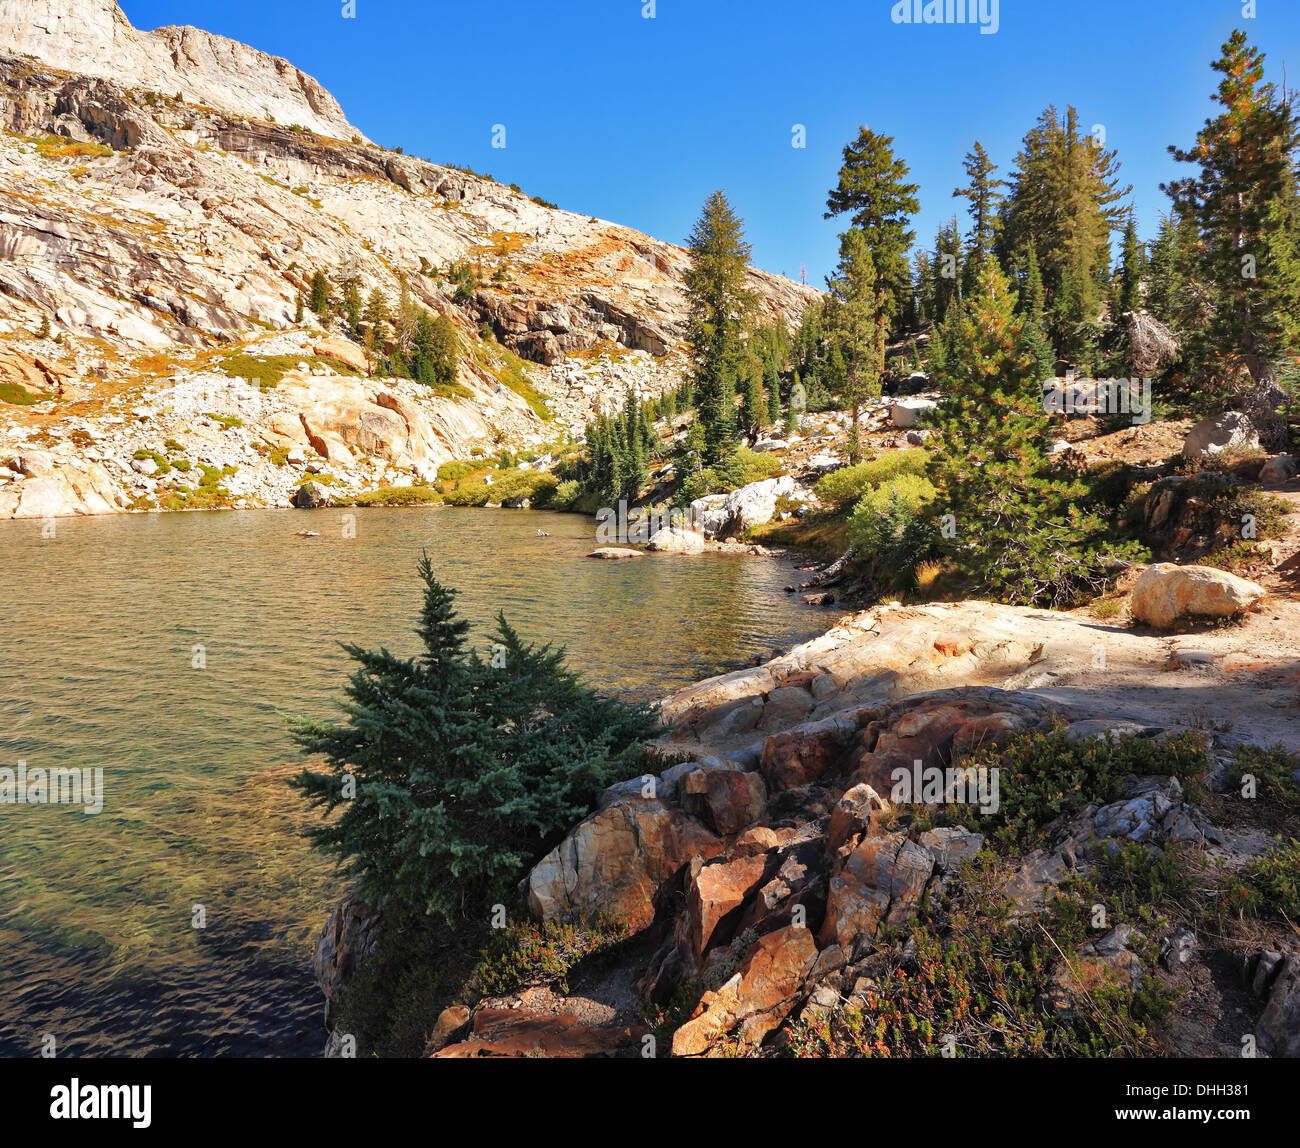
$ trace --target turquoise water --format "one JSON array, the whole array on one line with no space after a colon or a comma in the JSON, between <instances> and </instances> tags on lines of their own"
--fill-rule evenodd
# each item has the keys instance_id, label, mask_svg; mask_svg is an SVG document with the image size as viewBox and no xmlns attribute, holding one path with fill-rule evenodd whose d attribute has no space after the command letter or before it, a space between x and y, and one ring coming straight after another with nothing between
<instances>
[{"instance_id":1,"label":"turquoise water","mask_svg":"<svg viewBox=\"0 0 1300 1148\"><path fill-rule=\"evenodd\" d=\"M648 556L619 563L587 560L595 541L592 520L537 511L356 510L354 538L336 511L203 513L58 520L55 538L42 538L38 522L0 522L0 767L104 769L104 810L93 817L70 805L0 805L0 1056L35 1056L50 1035L60 1055L318 1055L323 1001L310 976L310 950L341 885L330 864L307 851L299 831L314 818L284 783L299 759L286 729L286 715L328 715L350 668L339 641L415 652L411 629L421 593L414 562L425 548L482 643L498 608L527 639L567 645L570 664L601 691L645 700L807 638L824 628L827 615L782 592L796 577L789 562L740 556ZM198 905L206 927L193 926Z\"/></svg>"}]
</instances>

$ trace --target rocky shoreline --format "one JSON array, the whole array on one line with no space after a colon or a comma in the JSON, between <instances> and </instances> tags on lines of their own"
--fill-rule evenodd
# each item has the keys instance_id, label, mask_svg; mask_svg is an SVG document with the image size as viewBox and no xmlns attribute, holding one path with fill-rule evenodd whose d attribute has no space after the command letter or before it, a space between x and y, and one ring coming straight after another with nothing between
<instances>
[{"instance_id":1,"label":"rocky shoreline","mask_svg":"<svg viewBox=\"0 0 1300 1148\"><path fill-rule=\"evenodd\" d=\"M673 763L657 775L611 787L594 812L531 870L510 917L539 924L618 918L636 938L616 968L565 992L543 986L447 1007L424 1052L438 1057L772 1054L880 1006L883 980L892 968L915 967L902 940L945 898L970 894L963 868L987 843L978 827L923 828L889 796L899 767L953 765L1008 737L1036 733L1072 744L1106 734L1169 747L1202 737L1204 760L1195 777L1133 776L1108 800L1059 821L1048 845L1002 863L990 880L1011 906L1005 927L1039 919L1059 891L1101 872L1112 853L1138 847L1153 857L1184 848L1227 873L1241 872L1269 851L1269 836L1233 803L1235 755L1248 745L1300 746L1293 650L1286 635L1300 624L1300 611L1290 602L1269 602L1236 627L1172 639L1139 626L1100 625L1091 616L965 602L914 607L886 605L843 618L823 635L763 665L709 679L664 699L658 752ZM1168 1025L1166 1055L1238 1055L1234 1025L1257 1039L1263 1056L1300 1056L1300 954L1285 928L1232 953L1241 981L1210 975L1209 966L1229 958L1220 943L1175 920L1155 931L1116 921L1052 970L1040 1004L1045 1018L1069 1019L1088 983L1154 984L1187 992L1197 1008ZM336 909L316 951L315 968L333 1026L350 976L375 943L383 916L348 896ZM1232 735L1206 729L1206 698L1238 719ZM332 1026L326 1055L348 1055L342 1033ZM1192 643L1208 651L1208 661L1177 658ZM667 1028L646 1023L655 1010L670 1009ZM1096 668L1098 638L1108 651L1104 673ZM683 1012L668 1007L684 990L690 997Z\"/></svg>"}]
</instances>

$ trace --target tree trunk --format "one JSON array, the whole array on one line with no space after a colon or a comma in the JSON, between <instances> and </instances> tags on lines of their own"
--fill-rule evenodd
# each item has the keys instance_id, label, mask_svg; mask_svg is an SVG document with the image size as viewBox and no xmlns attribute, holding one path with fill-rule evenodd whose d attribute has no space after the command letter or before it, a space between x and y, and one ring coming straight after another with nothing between
<instances>
[{"instance_id":1,"label":"tree trunk","mask_svg":"<svg viewBox=\"0 0 1300 1148\"><path fill-rule=\"evenodd\" d=\"M1290 445L1286 419L1279 409L1287 396L1276 379L1271 362L1262 350L1255 332L1248 328L1242 338L1245 363L1255 384L1243 403L1243 410L1255 428L1265 449L1272 451L1284 450Z\"/></svg>"}]
</instances>

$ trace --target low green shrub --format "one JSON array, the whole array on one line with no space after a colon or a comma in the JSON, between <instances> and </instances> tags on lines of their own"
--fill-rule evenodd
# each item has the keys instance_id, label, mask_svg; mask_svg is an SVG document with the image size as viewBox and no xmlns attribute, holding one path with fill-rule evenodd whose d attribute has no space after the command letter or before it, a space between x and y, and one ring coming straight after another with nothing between
<instances>
[{"instance_id":1,"label":"low green shrub","mask_svg":"<svg viewBox=\"0 0 1300 1148\"><path fill-rule=\"evenodd\" d=\"M1065 890L1048 902L1048 911L1027 922L1009 919L1010 901L1002 894L1007 874L986 850L967 866L966 875L941 920L924 911L913 931L908 956L895 944L869 958L859 970L873 982L865 991L865 1004L793 1024L784 1054L803 1058L1000 1057L1106 1058L1158 1055L1159 1046L1151 1027L1174 1009L1179 994L1155 976L1138 981L1102 977L1079 983L1073 994L1074 1006L1054 1016L1043 1004L1060 993L1055 976L1064 954L1073 953L1090 938L1091 908L1104 893L1092 887Z\"/></svg>"},{"instance_id":2,"label":"low green shrub","mask_svg":"<svg viewBox=\"0 0 1300 1148\"><path fill-rule=\"evenodd\" d=\"M359 493L354 500L357 506L407 506L443 502L443 496L438 492L425 486L399 486L378 489Z\"/></svg>"},{"instance_id":3,"label":"low green shrub","mask_svg":"<svg viewBox=\"0 0 1300 1148\"><path fill-rule=\"evenodd\" d=\"M1269 803L1282 810L1300 812L1300 786L1295 777L1300 768L1300 754L1289 752L1283 744L1267 748L1246 744L1238 748L1234 761L1234 772L1240 776L1249 775L1255 779L1255 791L1258 799Z\"/></svg>"},{"instance_id":4,"label":"low green shrub","mask_svg":"<svg viewBox=\"0 0 1300 1148\"><path fill-rule=\"evenodd\" d=\"M1292 838L1288 843L1278 838L1270 851L1247 866L1244 876L1258 894L1263 908L1282 915L1294 922L1300 920L1300 842Z\"/></svg>"},{"instance_id":5,"label":"low green shrub","mask_svg":"<svg viewBox=\"0 0 1300 1148\"><path fill-rule=\"evenodd\" d=\"M510 360L502 369L498 377L504 385L524 399L540 420L550 422L555 416L547 404L545 396L531 384L519 363Z\"/></svg>"},{"instance_id":6,"label":"low green shrub","mask_svg":"<svg viewBox=\"0 0 1300 1148\"><path fill-rule=\"evenodd\" d=\"M49 400L54 394L47 392L32 392L17 384L6 382L0 382L0 401L13 405L31 405Z\"/></svg>"},{"instance_id":7,"label":"low green shrub","mask_svg":"<svg viewBox=\"0 0 1300 1148\"><path fill-rule=\"evenodd\" d=\"M739 487L777 476L783 469L782 461L771 453L754 451L746 447L740 447L735 451L734 459L740 470Z\"/></svg>"},{"instance_id":8,"label":"low green shrub","mask_svg":"<svg viewBox=\"0 0 1300 1148\"><path fill-rule=\"evenodd\" d=\"M524 923L493 931L479 962L469 978L464 996L477 997L506 995L536 985L557 985L563 994L569 991L567 977L575 966L629 938L633 932L623 923L600 913L584 927L568 923Z\"/></svg>"},{"instance_id":9,"label":"low green shrub","mask_svg":"<svg viewBox=\"0 0 1300 1148\"><path fill-rule=\"evenodd\" d=\"M933 501L936 495L935 488L924 476L913 474L903 474L869 489L858 501L850 518L849 535L851 544L865 553L880 550L895 536L890 524L900 511L907 516L913 516L923 506Z\"/></svg>"},{"instance_id":10,"label":"low green shrub","mask_svg":"<svg viewBox=\"0 0 1300 1148\"><path fill-rule=\"evenodd\" d=\"M550 507L557 510L571 510L581 494L580 484L574 480L567 480L557 484L550 500Z\"/></svg>"},{"instance_id":11,"label":"low green shrub","mask_svg":"<svg viewBox=\"0 0 1300 1148\"><path fill-rule=\"evenodd\" d=\"M1207 764L1205 735L1193 730L1160 740L1131 736L1070 737L1062 725L1050 730L1023 732L1010 736L1000 744L987 746L962 760L961 767L999 769L999 810L985 817L970 806L953 805L954 817L987 834L1008 854L1024 853L1045 843L1044 828L1060 816L1074 814L1089 804L1104 804L1121 798L1126 776L1174 776L1193 794L1200 792L1201 778Z\"/></svg>"},{"instance_id":12,"label":"low green shrub","mask_svg":"<svg viewBox=\"0 0 1300 1148\"><path fill-rule=\"evenodd\" d=\"M930 457L928 452L918 448L885 453L874 459L829 473L819 480L815 489L821 499L832 506L845 507L856 503L872 489L891 479L904 475L924 475Z\"/></svg>"},{"instance_id":13,"label":"low green shrub","mask_svg":"<svg viewBox=\"0 0 1300 1148\"><path fill-rule=\"evenodd\" d=\"M467 462L453 460L440 465L437 470L437 478L443 482L456 482L481 469L483 467Z\"/></svg>"},{"instance_id":14,"label":"low green shrub","mask_svg":"<svg viewBox=\"0 0 1300 1148\"><path fill-rule=\"evenodd\" d=\"M916 567L934 551L939 534L933 522L919 515L918 511L936 498L935 488L925 477L914 474L901 474L869 489L857 503L848 524L848 539L859 565L873 570L879 580L893 590L910 592L917 587Z\"/></svg>"},{"instance_id":15,"label":"low green shrub","mask_svg":"<svg viewBox=\"0 0 1300 1148\"><path fill-rule=\"evenodd\" d=\"M479 479L458 484L450 490L445 492L443 497L446 504L455 507L482 507L492 500L494 493L493 488Z\"/></svg>"},{"instance_id":16,"label":"low green shrub","mask_svg":"<svg viewBox=\"0 0 1300 1148\"><path fill-rule=\"evenodd\" d=\"M139 447L134 453L133 458L138 461L152 459L155 463L156 469L153 476L160 477L170 473L173 468L165 456L154 451Z\"/></svg>"},{"instance_id":17,"label":"low green shrub","mask_svg":"<svg viewBox=\"0 0 1300 1148\"><path fill-rule=\"evenodd\" d=\"M448 505L460 507L478 507L520 498L528 498L532 506L540 508L549 505L551 497L559 484L555 476L545 472L512 468L494 470L484 477L460 482L442 495ZM492 479L491 483L484 481L488 476Z\"/></svg>"},{"instance_id":18,"label":"low green shrub","mask_svg":"<svg viewBox=\"0 0 1300 1148\"><path fill-rule=\"evenodd\" d=\"M229 377L256 382L263 391L274 388L288 372L297 370L299 363L305 362L309 368L324 367L338 374L356 377L359 373L356 368L338 359L313 354L295 355L275 355L259 356L241 352L226 356L220 364L220 369Z\"/></svg>"}]
</instances>

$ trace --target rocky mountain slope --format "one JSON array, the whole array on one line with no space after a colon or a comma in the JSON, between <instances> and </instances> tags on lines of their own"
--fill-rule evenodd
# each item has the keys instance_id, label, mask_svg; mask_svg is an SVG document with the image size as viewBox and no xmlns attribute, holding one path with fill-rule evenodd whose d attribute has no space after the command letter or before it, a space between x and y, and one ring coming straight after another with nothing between
<instances>
[{"instance_id":1,"label":"rocky mountain slope","mask_svg":"<svg viewBox=\"0 0 1300 1148\"><path fill-rule=\"evenodd\" d=\"M237 468L234 505L285 505L310 468L326 465L344 491L417 481L439 463L478 450L528 447L578 436L596 409L620 400L627 388L654 395L676 384L683 359L685 251L618 225L559 210L483 176L378 148L349 126L329 93L285 62L192 28L136 33L112 0L0 1L0 399L0 517L95 513L158 502L158 482L130 466L139 450L164 456L167 441L182 443L193 467ZM387 381L356 383L366 360L337 323L297 317L297 302L316 270L356 280L363 297L377 287L394 303L402 295L455 321L462 345L458 390L441 395ZM775 275L750 272L764 318L795 323L816 292ZM18 491L34 467L53 476L36 498ZM475 270L471 291L447 276L454 264ZM265 461L279 447L296 459L285 466ZM320 452L322 426L334 433L334 450Z\"/></svg>"},{"instance_id":2,"label":"rocky mountain slope","mask_svg":"<svg viewBox=\"0 0 1300 1148\"><path fill-rule=\"evenodd\" d=\"M297 124L324 135L350 139L361 134L349 124L337 100L316 81L286 61L224 37L191 27L163 27L148 33L135 30L115 0L0 0L0 41L11 54L32 57L60 70L111 79L126 86L180 95L183 100L239 114Z\"/></svg>"}]
</instances>

